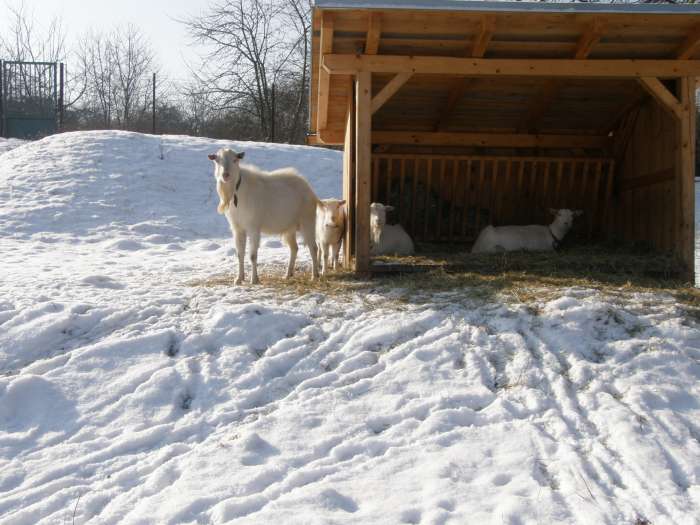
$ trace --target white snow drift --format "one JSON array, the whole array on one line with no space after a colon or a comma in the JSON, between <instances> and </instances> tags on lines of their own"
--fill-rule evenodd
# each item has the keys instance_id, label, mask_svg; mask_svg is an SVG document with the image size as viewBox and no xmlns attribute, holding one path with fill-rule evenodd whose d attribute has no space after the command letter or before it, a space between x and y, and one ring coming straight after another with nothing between
<instances>
[{"instance_id":1,"label":"white snow drift","mask_svg":"<svg viewBox=\"0 0 700 525\"><path fill-rule=\"evenodd\" d=\"M24 145L0 155L0 523L16 525L70 523L90 524L301 523L592 523L694 524L700 515L700 332L696 321L666 295L621 293L611 297L586 289L561 290L560 297L527 307L496 298L476 300L465 289L394 302L400 291L377 289L348 297L288 296L266 287L198 287L185 284L193 279L233 273L233 252L225 219L216 213L216 195L206 154L226 144L266 170L297 165L321 198L339 197L341 160L338 152L311 148L104 132L67 134ZM262 239L261 263L283 270L287 252L276 237Z\"/></svg>"}]
</instances>

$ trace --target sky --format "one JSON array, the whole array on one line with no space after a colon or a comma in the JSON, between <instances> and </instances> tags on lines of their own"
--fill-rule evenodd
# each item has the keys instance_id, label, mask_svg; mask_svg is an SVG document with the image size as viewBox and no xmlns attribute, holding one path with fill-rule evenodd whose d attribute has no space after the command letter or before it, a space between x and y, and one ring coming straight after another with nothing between
<instances>
[{"instance_id":1,"label":"sky","mask_svg":"<svg viewBox=\"0 0 700 525\"><path fill-rule=\"evenodd\" d=\"M204 0L23 0L26 11L32 14L39 24L46 24L55 16L60 16L69 46L88 30L109 31L117 25L131 23L139 27L150 41L158 59L168 77L174 80L186 77L183 63L196 61L196 51L189 46L191 42L183 25L175 20L198 14L211 2ZM16 6L20 4L20 0L0 0L0 30L3 26L7 5Z\"/></svg>"}]
</instances>

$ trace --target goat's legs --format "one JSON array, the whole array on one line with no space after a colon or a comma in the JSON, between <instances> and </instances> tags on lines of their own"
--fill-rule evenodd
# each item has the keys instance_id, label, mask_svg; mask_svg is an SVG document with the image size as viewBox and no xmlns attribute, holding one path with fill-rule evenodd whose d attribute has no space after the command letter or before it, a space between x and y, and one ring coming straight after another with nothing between
<instances>
[{"instance_id":1,"label":"goat's legs","mask_svg":"<svg viewBox=\"0 0 700 525\"><path fill-rule=\"evenodd\" d=\"M332 259L332 266L333 270L337 270L340 267L342 267L339 262L339 255L341 243L339 242L331 245Z\"/></svg>"},{"instance_id":2,"label":"goat's legs","mask_svg":"<svg viewBox=\"0 0 700 525\"><path fill-rule=\"evenodd\" d=\"M314 220L302 228L302 235L306 244L309 249L312 261L312 280L313 280L319 277L318 264L318 249L315 237L315 217Z\"/></svg>"},{"instance_id":3,"label":"goat's legs","mask_svg":"<svg viewBox=\"0 0 700 525\"><path fill-rule=\"evenodd\" d=\"M236 229L238 230L234 230L235 243L238 260L238 275L235 284L239 285L242 284L245 277L244 266L244 262L246 243L247 238L245 230Z\"/></svg>"},{"instance_id":4,"label":"goat's legs","mask_svg":"<svg viewBox=\"0 0 700 525\"><path fill-rule=\"evenodd\" d=\"M298 250L298 246L296 238L296 230L284 234L284 239L286 243L290 250L290 257L286 277L288 279L292 277L294 273L295 262Z\"/></svg>"},{"instance_id":5,"label":"goat's legs","mask_svg":"<svg viewBox=\"0 0 700 525\"><path fill-rule=\"evenodd\" d=\"M257 270L257 262L258 250L261 236L260 231L255 231L250 233L250 254L249 256L252 267L251 280L251 284L259 284L259 280Z\"/></svg>"}]
</instances>

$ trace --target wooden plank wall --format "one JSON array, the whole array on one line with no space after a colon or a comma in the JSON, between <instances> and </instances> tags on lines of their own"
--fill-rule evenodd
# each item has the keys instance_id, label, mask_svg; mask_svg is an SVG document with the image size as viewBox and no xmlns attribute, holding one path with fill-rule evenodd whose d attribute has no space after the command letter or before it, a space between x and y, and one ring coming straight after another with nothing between
<instances>
[{"instance_id":1,"label":"wooden plank wall","mask_svg":"<svg viewBox=\"0 0 700 525\"><path fill-rule=\"evenodd\" d=\"M611 235L627 241L638 241L649 242L654 249L664 252L674 251L677 243L677 188L675 178L675 163L677 152L677 125L673 118L653 100L649 99L640 109L631 132L631 137L624 151L614 189L615 203L614 221L611 230Z\"/></svg>"},{"instance_id":2,"label":"wooden plank wall","mask_svg":"<svg viewBox=\"0 0 700 525\"><path fill-rule=\"evenodd\" d=\"M390 154L374 154L372 161L372 201L392 205L395 209L389 217L390 222L400 222L415 240L426 242L472 242L485 225L528 224L547 224L552 221L548 208L582 209L585 215L575 224L574 233L590 239L601 236L611 211L612 177L614 162L607 158L521 157L503 157Z\"/></svg>"}]
</instances>

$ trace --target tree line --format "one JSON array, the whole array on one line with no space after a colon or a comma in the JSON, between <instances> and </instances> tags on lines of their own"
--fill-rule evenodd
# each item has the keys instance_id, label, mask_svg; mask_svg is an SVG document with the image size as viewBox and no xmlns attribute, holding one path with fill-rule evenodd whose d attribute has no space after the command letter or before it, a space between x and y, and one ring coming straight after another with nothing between
<instances>
[{"instance_id":1,"label":"tree line","mask_svg":"<svg viewBox=\"0 0 700 525\"><path fill-rule=\"evenodd\" d=\"M158 133L174 133L275 142L303 143L307 126L310 70L311 0L216 0L203 13L178 21L185 26L194 43L201 44L206 51L197 67L186 67L186 81L169 80L143 30L133 25L119 26L107 31L89 31L69 46L63 22L57 17L42 27L23 4L6 7L9 29L0 34L0 57L6 60L58 62L66 63L64 107L64 130L117 129L151 132L154 72L156 81L156 128Z\"/></svg>"}]
</instances>

